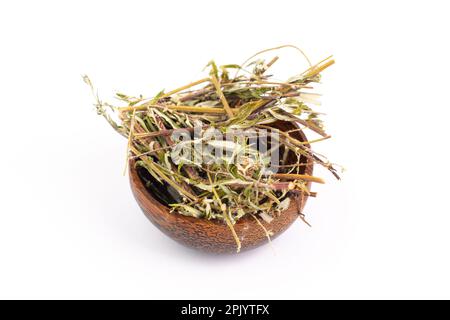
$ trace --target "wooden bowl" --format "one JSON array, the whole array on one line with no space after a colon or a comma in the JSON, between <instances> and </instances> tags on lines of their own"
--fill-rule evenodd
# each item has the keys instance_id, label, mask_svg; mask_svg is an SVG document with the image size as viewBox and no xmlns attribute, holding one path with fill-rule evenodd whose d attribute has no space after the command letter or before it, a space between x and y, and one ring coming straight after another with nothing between
<instances>
[{"instance_id":1,"label":"wooden bowl","mask_svg":"<svg viewBox=\"0 0 450 320\"><path fill-rule=\"evenodd\" d=\"M129 173L131 188L137 202L144 213L149 220L164 233L174 240L186 246L211 253L236 253L236 243L228 226L223 222L212 220L200 219L169 212L169 208L158 201L146 188L137 171L133 161L130 165ZM241 241L241 251L254 248L268 242L267 236L261 226L251 217L243 217L234 226L235 230ZM307 198L307 194L301 194L298 200L291 198L290 206L278 216L274 218L270 224L260 219L266 229L272 231L273 235L271 239L275 238L285 231L298 217L299 214L304 208ZM305 158L303 162L308 161L302 173L312 175L313 171L313 165L312 161ZM290 123L278 123L273 126L283 130L288 130L296 127ZM306 137L302 131L297 131L290 134L297 139L303 141L307 141ZM310 189L310 182L307 187Z\"/></svg>"}]
</instances>

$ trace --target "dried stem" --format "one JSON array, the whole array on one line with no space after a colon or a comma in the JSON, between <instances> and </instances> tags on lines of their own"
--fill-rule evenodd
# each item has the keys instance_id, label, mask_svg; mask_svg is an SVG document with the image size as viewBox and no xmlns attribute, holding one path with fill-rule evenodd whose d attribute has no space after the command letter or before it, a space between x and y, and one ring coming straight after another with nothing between
<instances>
[{"instance_id":1,"label":"dried stem","mask_svg":"<svg viewBox=\"0 0 450 320\"><path fill-rule=\"evenodd\" d=\"M218 80L214 74L213 74L211 78L211 80L215 88L225 110L229 118L233 118L233 112L230 107L221 89L220 84Z\"/></svg>"}]
</instances>

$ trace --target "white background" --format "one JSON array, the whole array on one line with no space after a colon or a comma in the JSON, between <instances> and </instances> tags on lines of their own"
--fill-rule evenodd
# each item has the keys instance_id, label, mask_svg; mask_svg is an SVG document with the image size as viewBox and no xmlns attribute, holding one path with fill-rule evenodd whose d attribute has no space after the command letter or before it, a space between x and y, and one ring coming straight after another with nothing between
<instances>
[{"instance_id":1,"label":"white background","mask_svg":"<svg viewBox=\"0 0 450 320\"><path fill-rule=\"evenodd\" d=\"M234 298L450 298L449 143L449 10L448 1L204 1L3 1L0 5L0 91L1 95L0 220L0 298ZM275 252L268 246L236 256L210 256L184 248L163 235L145 219L131 195L127 179L122 176L126 143L94 112L92 96L80 76L85 73L91 77L102 98L109 99L117 91L133 94L153 95L164 88L171 89L201 77L203 67L212 57L220 63L239 63L257 50L290 42L304 49L314 63L334 53L337 63L323 74L321 111L327 112L326 125L334 139L315 145L317 149L347 168L342 181L337 183L327 172L315 171L329 182L314 188L320 195L308 203L305 211L313 229L299 222L273 243ZM303 71L305 64L293 51L283 50L279 63L289 74Z\"/></svg>"}]
</instances>

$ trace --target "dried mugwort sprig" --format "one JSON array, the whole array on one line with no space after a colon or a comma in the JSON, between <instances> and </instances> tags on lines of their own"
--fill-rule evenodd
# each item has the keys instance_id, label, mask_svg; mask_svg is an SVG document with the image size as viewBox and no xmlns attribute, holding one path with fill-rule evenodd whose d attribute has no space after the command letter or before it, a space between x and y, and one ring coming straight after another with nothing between
<instances>
[{"instance_id":1,"label":"dried mugwort sprig","mask_svg":"<svg viewBox=\"0 0 450 320\"><path fill-rule=\"evenodd\" d=\"M117 92L116 97L123 105L117 106L103 102L98 97L89 78L85 75L84 80L90 87L96 99L95 108L117 132L128 139L127 150L127 163L132 160L147 188L162 204L170 207L171 212L198 218L220 220L229 226L239 249L240 241L232 226L242 218L247 216L268 222L288 208L293 194L305 193L315 196L307 187L307 182L324 183L322 178L302 174L307 159L325 167L339 179L335 166L326 159L309 148L308 144L330 138L324 129L320 114L310 106L318 103L317 95L310 92L313 84L320 81L320 73L334 63L333 57L329 57L313 65L300 49L290 45L263 50L241 64L217 65L214 61L208 62L209 76L168 92L162 91L152 98L136 97ZM266 71L279 60L278 55L267 62L256 58L261 54L291 46L305 56L311 67L285 81L277 81ZM292 132L309 129L319 135L319 139L306 142L294 138ZM298 128L288 131L277 130L273 125L281 122L295 123ZM271 163L277 172L268 171L268 154L275 152L280 155L278 163ZM194 155L174 159L173 153L188 146ZM223 153L197 154L197 150L220 148L227 152ZM255 137L267 137L265 148L255 148ZM252 133L223 140L233 131ZM269 238L271 233L261 225ZM185 139L176 141L175 137L182 137ZM203 161L194 161L195 156ZM288 159L298 159L293 163Z\"/></svg>"}]
</instances>

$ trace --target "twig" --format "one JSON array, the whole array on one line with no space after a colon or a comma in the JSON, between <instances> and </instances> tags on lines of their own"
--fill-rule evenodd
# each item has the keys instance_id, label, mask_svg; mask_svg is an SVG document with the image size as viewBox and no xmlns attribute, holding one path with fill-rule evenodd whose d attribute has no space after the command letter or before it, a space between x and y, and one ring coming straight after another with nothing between
<instances>
[{"instance_id":1,"label":"twig","mask_svg":"<svg viewBox=\"0 0 450 320\"><path fill-rule=\"evenodd\" d=\"M319 183L323 184L326 182L321 178L308 175L300 174L288 174L276 173L271 175L273 178L277 179L296 180L302 180L306 181Z\"/></svg>"},{"instance_id":2,"label":"twig","mask_svg":"<svg viewBox=\"0 0 450 320\"><path fill-rule=\"evenodd\" d=\"M225 110L229 118L233 118L234 115L221 89L220 84L218 80L214 74L212 74L211 79L212 82L215 87L215 88Z\"/></svg>"},{"instance_id":3,"label":"twig","mask_svg":"<svg viewBox=\"0 0 450 320\"><path fill-rule=\"evenodd\" d=\"M118 111L122 112L139 111L144 111L150 108L154 108L167 109L177 111L191 112L198 113L209 113L224 114L228 112L225 109L217 107L197 106L192 106L170 105L141 105L139 106L134 106L118 108ZM237 110L229 108L232 113L237 112Z\"/></svg>"}]
</instances>

